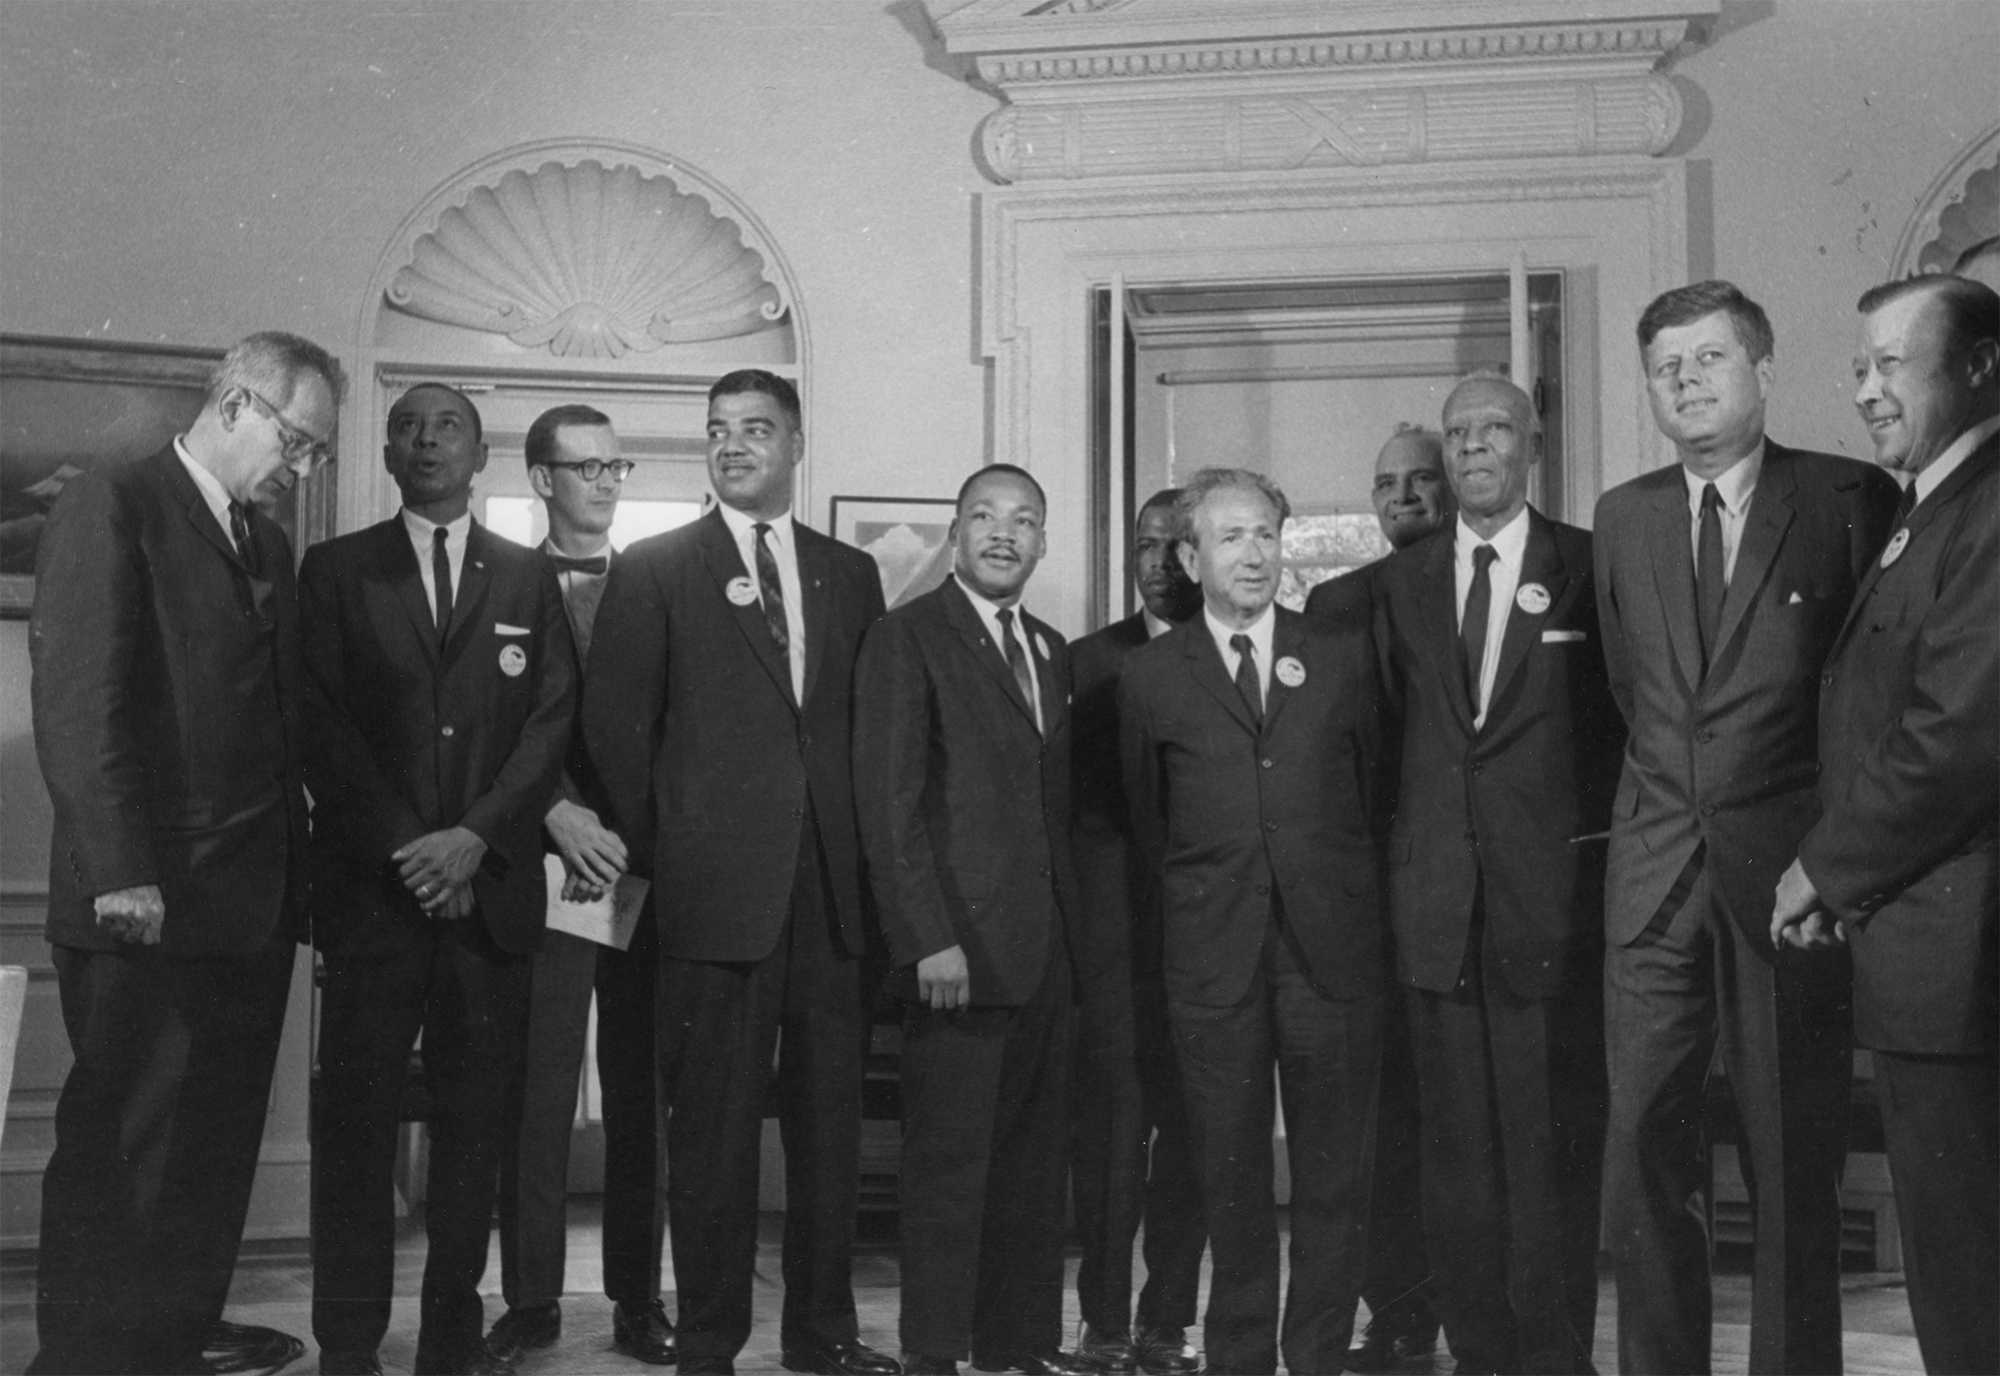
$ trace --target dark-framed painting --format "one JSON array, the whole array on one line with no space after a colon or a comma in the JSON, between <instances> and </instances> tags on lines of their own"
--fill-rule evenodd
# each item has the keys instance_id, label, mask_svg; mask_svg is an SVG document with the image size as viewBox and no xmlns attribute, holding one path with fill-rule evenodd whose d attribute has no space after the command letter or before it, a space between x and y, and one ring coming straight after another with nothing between
<instances>
[{"instance_id":1,"label":"dark-framed painting","mask_svg":"<svg viewBox=\"0 0 2000 1376\"><path fill-rule=\"evenodd\" d=\"M892 609L940 586L952 567L948 534L957 503L951 498L928 499L863 496L833 496L830 519L833 536L873 556L880 572L886 605Z\"/></svg>"},{"instance_id":2,"label":"dark-framed painting","mask_svg":"<svg viewBox=\"0 0 2000 1376\"><path fill-rule=\"evenodd\" d=\"M223 350L119 343L0 334L0 616L24 618L33 606L35 560L42 526L64 485L94 467L149 456L188 428L202 406L207 385Z\"/></svg>"}]
</instances>

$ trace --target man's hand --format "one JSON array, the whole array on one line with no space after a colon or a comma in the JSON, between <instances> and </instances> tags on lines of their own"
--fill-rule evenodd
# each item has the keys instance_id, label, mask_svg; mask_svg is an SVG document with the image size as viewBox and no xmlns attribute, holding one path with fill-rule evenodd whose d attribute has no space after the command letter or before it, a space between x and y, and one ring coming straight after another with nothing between
<instances>
[{"instance_id":1,"label":"man's hand","mask_svg":"<svg viewBox=\"0 0 2000 1376\"><path fill-rule=\"evenodd\" d=\"M1796 858L1782 876L1776 888L1770 935L1774 945L1788 944L1800 949L1828 948L1846 942L1844 927L1819 908L1819 894Z\"/></svg>"},{"instance_id":2,"label":"man's hand","mask_svg":"<svg viewBox=\"0 0 2000 1376\"><path fill-rule=\"evenodd\" d=\"M961 946L955 945L919 960L916 967L921 1000L933 1009L951 1010L970 1005L968 964Z\"/></svg>"},{"instance_id":3,"label":"man's hand","mask_svg":"<svg viewBox=\"0 0 2000 1376\"><path fill-rule=\"evenodd\" d=\"M465 888L465 911L470 912L469 880L485 856L487 844L468 828L454 827L422 836L398 849L390 858L397 864L401 879L429 913L435 916L456 916L464 914L443 912L451 891Z\"/></svg>"},{"instance_id":4,"label":"man's hand","mask_svg":"<svg viewBox=\"0 0 2000 1376\"><path fill-rule=\"evenodd\" d=\"M463 886L446 890L432 901L425 904L426 913L434 919L457 920L471 915L474 905L474 895L469 883Z\"/></svg>"},{"instance_id":5,"label":"man's hand","mask_svg":"<svg viewBox=\"0 0 2000 1376\"><path fill-rule=\"evenodd\" d=\"M149 884L106 892L95 897L94 904L97 924L116 940L147 945L159 945L164 919L164 902L159 886Z\"/></svg>"},{"instance_id":6,"label":"man's hand","mask_svg":"<svg viewBox=\"0 0 2000 1376\"><path fill-rule=\"evenodd\" d=\"M564 886L564 897L572 897L572 890L595 889L588 897L594 898L616 883L629 864L627 848L619 836L603 826L594 811L564 799L558 799L546 815L544 824L570 875Z\"/></svg>"}]
</instances>

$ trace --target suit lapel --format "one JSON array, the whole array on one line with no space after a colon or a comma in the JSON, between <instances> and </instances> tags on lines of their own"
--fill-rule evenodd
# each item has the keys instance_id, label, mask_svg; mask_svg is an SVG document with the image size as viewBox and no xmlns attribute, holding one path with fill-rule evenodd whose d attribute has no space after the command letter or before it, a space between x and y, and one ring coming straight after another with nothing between
<instances>
[{"instance_id":1,"label":"suit lapel","mask_svg":"<svg viewBox=\"0 0 2000 1376\"><path fill-rule=\"evenodd\" d=\"M369 560L369 567L380 570L408 617L413 633L434 672L438 665L439 649L434 610L427 600L415 551L402 517L399 513L377 527L383 546L379 558Z\"/></svg>"},{"instance_id":2,"label":"suit lapel","mask_svg":"<svg viewBox=\"0 0 2000 1376\"><path fill-rule=\"evenodd\" d=\"M1420 578L1418 599L1425 633L1437 671L1447 679L1445 695L1466 737L1473 736L1473 711L1463 666L1458 627L1457 597L1455 579L1455 525L1432 539Z\"/></svg>"},{"instance_id":3,"label":"suit lapel","mask_svg":"<svg viewBox=\"0 0 2000 1376\"><path fill-rule=\"evenodd\" d=\"M488 537L476 520L469 525L465 553L461 566L458 587L453 590L453 603L446 641L441 658L441 667L448 672L469 643L483 610L491 579L488 563L489 554Z\"/></svg>"},{"instance_id":4,"label":"suit lapel","mask_svg":"<svg viewBox=\"0 0 2000 1376\"><path fill-rule=\"evenodd\" d=\"M825 550L794 519L791 531L794 543L802 601L801 616L805 637L804 698L810 702L827 645L834 633L832 622L834 606L829 585L829 569Z\"/></svg>"},{"instance_id":5,"label":"suit lapel","mask_svg":"<svg viewBox=\"0 0 2000 1376\"><path fill-rule=\"evenodd\" d=\"M1495 707L1501 702L1505 690L1539 636L1550 609L1560 602L1569 582L1549 521L1531 508L1529 529L1517 589L1538 583L1548 595L1543 611L1532 613L1522 607L1518 593L1505 621L1501 649L1488 706L1487 724L1493 723Z\"/></svg>"},{"instance_id":6,"label":"suit lapel","mask_svg":"<svg viewBox=\"0 0 2000 1376\"><path fill-rule=\"evenodd\" d=\"M191 524L202 538L233 564L248 573L248 568L236 548L230 535L218 522L201 490L182 462L177 451L170 446L164 453L161 460L167 483L184 509Z\"/></svg>"},{"instance_id":7,"label":"suit lapel","mask_svg":"<svg viewBox=\"0 0 2000 1376\"><path fill-rule=\"evenodd\" d=\"M1654 513L1646 528L1653 570L1670 642L1683 677L1692 690L1703 681L1695 600L1693 559L1689 535L1690 520L1684 479L1677 464L1670 473L1672 481L1663 483L1653 495Z\"/></svg>"},{"instance_id":8,"label":"suit lapel","mask_svg":"<svg viewBox=\"0 0 2000 1376\"><path fill-rule=\"evenodd\" d=\"M1282 607L1276 613L1273 641L1271 679L1266 699L1263 728L1266 733L1271 731L1294 690L1285 684L1277 671L1277 665L1288 657L1299 658L1306 638L1302 621Z\"/></svg>"},{"instance_id":9,"label":"suit lapel","mask_svg":"<svg viewBox=\"0 0 2000 1376\"><path fill-rule=\"evenodd\" d=\"M1028 652L1035 671L1042 712L1041 730L1045 738L1052 736L1058 727L1058 711L1067 703L1067 685L1059 682L1055 674L1053 661L1042 650L1049 644L1047 628L1037 620L1031 621L1023 612L1022 623L1028 630Z\"/></svg>"},{"instance_id":10,"label":"suit lapel","mask_svg":"<svg viewBox=\"0 0 2000 1376\"><path fill-rule=\"evenodd\" d=\"M1766 458L1752 497L1751 509L1741 534L1734 571L1728 581L1715 650L1718 659L1743 621L1748 610L1764 584L1795 515L1796 471L1790 452L1767 442Z\"/></svg>"},{"instance_id":11,"label":"suit lapel","mask_svg":"<svg viewBox=\"0 0 2000 1376\"><path fill-rule=\"evenodd\" d=\"M761 604L754 596L741 605L727 596L730 584L740 578L754 590L755 585L743 563L739 550L718 507L702 519L706 524L701 534L700 547L703 562L755 657L762 665L787 702L797 709L788 660L779 650L764 619Z\"/></svg>"},{"instance_id":12,"label":"suit lapel","mask_svg":"<svg viewBox=\"0 0 2000 1376\"><path fill-rule=\"evenodd\" d=\"M1190 671L1198 683L1215 698L1246 732L1255 737L1258 731L1249 709L1226 670L1221 654L1208 627L1205 616L1198 614L1181 633L1186 637L1184 652Z\"/></svg>"},{"instance_id":13,"label":"suit lapel","mask_svg":"<svg viewBox=\"0 0 2000 1376\"><path fill-rule=\"evenodd\" d=\"M948 621L966 642L974 657L994 679L1009 700L1024 717L1030 729L1040 733L1036 725L1032 706L1024 698L1001 648L987 631L983 618L973 606L969 596L952 576L940 588ZM1025 621L1017 621L1017 636L1026 630ZM1024 648L1025 652L1033 656L1033 650Z\"/></svg>"}]
</instances>

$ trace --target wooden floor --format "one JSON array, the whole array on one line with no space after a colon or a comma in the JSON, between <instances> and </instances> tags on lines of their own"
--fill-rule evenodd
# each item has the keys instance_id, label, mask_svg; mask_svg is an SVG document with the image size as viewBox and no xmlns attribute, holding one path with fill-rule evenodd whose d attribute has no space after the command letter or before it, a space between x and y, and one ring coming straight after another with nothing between
<instances>
[{"instance_id":1,"label":"wooden floor","mask_svg":"<svg viewBox=\"0 0 2000 1376\"><path fill-rule=\"evenodd\" d=\"M598 1201L579 1197L572 1206L563 1338L552 1348L523 1361L520 1376L569 1376L582 1373L637 1373L651 1370L611 1351L611 1310L600 1292ZM1858 1376L1922 1372L1899 1273L1850 1273L1844 1280L1845 1370ZM233 1287L229 1318L283 1329L309 1341L307 1357L289 1369L288 1376L304 1376L318 1369L310 1341L310 1268L301 1246L248 1246ZM855 1280L863 1341L895 1353L899 1270L892 1242L866 1245L856 1259ZM32 1253L11 1253L0 1259L0 1376L20 1374L34 1353ZM780 1215L768 1215L765 1219L757 1269L756 1324L748 1346L736 1362L740 1373L778 1372L779 1252ZM1749 1278L1725 1255L1715 1285L1714 1371L1734 1374L1747 1368ZM409 1228L399 1248L395 1313L381 1354L386 1372L408 1372L414 1355L416 1310L425 1247L420 1228ZM1595 1362L1606 1374L1616 1370L1615 1295L1607 1279L1602 1282ZM485 1287L489 1323L501 1313L496 1236ZM1452 1360L1441 1350L1432 1365L1403 1367L1408 1372L1450 1372ZM1066 1308L1072 1337L1078 1324L1072 1287ZM668 1274L668 1310L673 1313L672 1274Z\"/></svg>"}]
</instances>

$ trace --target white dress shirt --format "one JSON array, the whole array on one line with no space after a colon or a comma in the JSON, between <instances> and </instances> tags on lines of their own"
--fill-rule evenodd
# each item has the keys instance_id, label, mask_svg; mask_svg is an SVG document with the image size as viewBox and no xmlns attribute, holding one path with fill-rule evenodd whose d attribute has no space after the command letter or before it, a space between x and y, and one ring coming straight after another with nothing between
<instances>
[{"instance_id":1,"label":"white dress shirt","mask_svg":"<svg viewBox=\"0 0 2000 1376\"><path fill-rule=\"evenodd\" d=\"M176 454L192 478L221 530L228 536L240 555L245 553L236 544L229 513L232 499L216 476L192 457L184 446L183 437L176 436L173 442Z\"/></svg>"},{"instance_id":2,"label":"white dress shirt","mask_svg":"<svg viewBox=\"0 0 2000 1376\"><path fill-rule=\"evenodd\" d=\"M1507 620L1514 605L1524 557L1529 525L1528 508L1524 508L1488 541L1482 541L1470 528L1462 514L1457 518L1455 540L1456 619L1463 634L1464 613L1475 570L1474 551L1481 543L1490 544L1497 555L1488 570L1490 595L1487 629L1478 681L1479 685L1474 721L1475 730L1483 726L1495 679Z\"/></svg>"},{"instance_id":3,"label":"white dress shirt","mask_svg":"<svg viewBox=\"0 0 2000 1376\"><path fill-rule=\"evenodd\" d=\"M1026 626L1024 614L1018 602L1014 606L1014 636L1028 659L1032 691L1031 700L1037 731L1046 736L1046 729L1039 689L1039 659L1044 658L1039 648L1030 644L1032 637ZM981 618L996 647L1004 657L1004 641L998 615L1002 608L987 598L954 573L954 577Z\"/></svg>"},{"instance_id":4,"label":"white dress shirt","mask_svg":"<svg viewBox=\"0 0 2000 1376\"><path fill-rule=\"evenodd\" d=\"M1914 480L1914 502L1920 502L1934 491L1977 449L2000 429L2000 416L1994 416L1975 426L1960 436L1938 457L1917 474Z\"/></svg>"},{"instance_id":5,"label":"white dress shirt","mask_svg":"<svg viewBox=\"0 0 2000 1376\"><path fill-rule=\"evenodd\" d=\"M469 510L442 527L404 507L399 513L414 548L427 603L435 611L437 600L433 561L434 530L446 529L446 549L453 595L453 611L459 606L463 584L463 569L471 521Z\"/></svg>"},{"instance_id":6,"label":"white dress shirt","mask_svg":"<svg viewBox=\"0 0 2000 1376\"><path fill-rule=\"evenodd\" d=\"M1240 656L1230 645L1231 637L1246 634L1251 641L1263 707L1267 710L1269 704L1275 624L1275 603L1267 607L1250 626L1239 630L1221 622L1205 604L1203 614L1208 629L1221 655L1227 673L1233 682L1238 672Z\"/></svg>"},{"instance_id":7,"label":"white dress shirt","mask_svg":"<svg viewBox=\"0 0 2000 1376\"><path fill-rule=\"evenodd\" d=\"M789 665L796 702L804 703L806 635L793 517L788 512L768 522L769 532L767 539L777 570L785 607ZM741 558L761 601L761 590L756 572L757 519L724 503L718 503L724 521L736 543Z\"/></svg>"},{"instance_id":8,"label":"white dress shirt","mask_svg":"<svg viewBox=\"0 0 2000 1376\"><path fill-rule=\"evenodd\" d=\"M1683 474L1689 494L1691 549L1698 569L1703 488L1712 480L1721 501L1720 520L1724 559L1724 586L1732 579L1742 533L1765 455L1764 441L1760 440L1752 451L1713 480L1702 479L1683 465Z\"/></svg>"},{"instance_id":9,"label":"white dress shirt","mask_svg":"<svg viewBox=\"0 0 2000 1376\"><path fill-rule=\"evenodd\" d=\"M1147 634L1149 640L1156 638L1174 629L1174 624L1166 621L1153 614L1150 609L1141 609Z\"/></svg>"}]
</instances>

